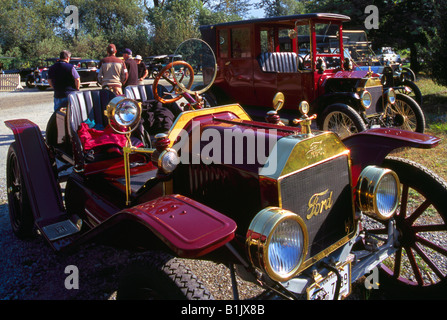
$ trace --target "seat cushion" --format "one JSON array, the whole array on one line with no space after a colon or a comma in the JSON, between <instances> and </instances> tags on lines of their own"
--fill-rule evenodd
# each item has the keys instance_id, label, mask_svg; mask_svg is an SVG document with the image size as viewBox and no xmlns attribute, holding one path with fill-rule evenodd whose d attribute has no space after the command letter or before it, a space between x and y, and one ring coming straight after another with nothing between
<instances>
[{"instance_id":1,"label":"seat cushion","mask_svg":"<svg viewBox=\"0 0 447 320\"><path fill-rule=\"evenodd\" d=\"M267 72L274 72L287 73L298 72L298 62L296 53L292 52L264 52L260 55L258 60L262 71Z\"/></svg>"}]
</instances>

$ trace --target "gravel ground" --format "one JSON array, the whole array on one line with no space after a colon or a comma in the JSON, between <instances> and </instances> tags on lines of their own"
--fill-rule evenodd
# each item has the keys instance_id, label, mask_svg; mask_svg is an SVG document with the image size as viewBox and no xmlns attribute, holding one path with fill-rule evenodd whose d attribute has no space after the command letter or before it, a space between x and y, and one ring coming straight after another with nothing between
<instances>
[{"instance_id":1,"label":"gravel ground","mask_svg":"<svg viewBox=\"0 0 447 320\"><path fill-rule=\"evenodd\" d=\"M52 91L40 92L26 89L22 92L12 93L0 93L0 247L2 254L0 262L0 300L101 300L114 299L119 274L136 254L123 250L119 250L96 244L87 244L69 255L63 254L56 254L41 238L25 241L20 240L15 237L10 228L6 198L5 182L6 152L13 139L12 132L2 124L6 119L26 118L38 124L43 131L52 112ZM220 300L227 300L232 299L230 275L228 269L224 266L209 262L197 261L184 261L205 284L215 299ZM362 300L366 298L373 299L386 299L384 295L376 290L370 291L364 290L364 282L360 281L353 286L353 293L349 299ZM238 286L241 299L249 299L257 296L262 292L259 288L238 278ZM67 290L64 284L68 275L65 271L65 267L75 265L79 271L79 289Z\"/></svg>"}]
</instances>

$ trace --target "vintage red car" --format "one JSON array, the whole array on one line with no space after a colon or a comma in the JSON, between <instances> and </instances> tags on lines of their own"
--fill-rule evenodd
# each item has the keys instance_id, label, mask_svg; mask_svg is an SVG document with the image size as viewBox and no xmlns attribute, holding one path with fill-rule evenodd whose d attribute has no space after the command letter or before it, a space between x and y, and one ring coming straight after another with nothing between
<instances>
[{"instance_id":1,"label":"vintage red car","mask_svg":"<svg viewBox=\"0 0 447 320\"><path fill-rule=\"evenodd\" d=\"M352 283L379 266L383 272L380 282L386 278L404 294L411 293L420 298L445 291L447 281L445 237L447 230L447 185L432 173L410 161L387 157L391 151L401 147L432 148L440 142L437 137L395 129L370 129L341 140L334 132L311 130L311 116L305 102L300 107L299 127L253 121L238 103L203 109L202 95L212 84L215 77L215 59L210 47L196 40L179 46L181 56L190 58L193 48L200 54L202 73L175 73L171 91L159 84L166 72L160 72L153 85L130 87L126 96L115 96L107 90L73 92L67 110L58 110L50 120L45 139L37 125L25 119L5 121L16 137L7 154L7 183L9 212L13 231L20 238L34 236L37 231L57 251L66 251L86 242L98 240L120 248L125 247L147 251L142 266L126 272L118 286L117 298L205 299L211 296L197 277L181 277L188 270L177 257L222 262L244 279L259 285L276 297L294 299L303 295L310 299L338 299L350 295ZM152 118L142 113L141 105L162 106L173 111L181 107L179 99L187 99L169 130L147 137L148 131L139 131L141 118ZM171 69L181 66L191 71L191 63L177 60L164 68ZM232 276L234 297L238 298L236 278ZM199 82L203 84L200 92L190 89ZM285 103L278 95L273 106Z\"/></svg>"},{"instance_id":2,"label":"vintage red car","mask_svg":"<svg viewBox=\"0 0 447 320\"><path fill-rule=\"evenodd\" d=\"M208 99L218 104L237 102L255 119L262 120L276 92L282 92L285 96L285 104L280 116L287 122L299 116L298 104L304 100L311 104L311 113L318 114L317 123L320 129L336 131L341 137L373 127L396 127L412 131L424 132L425 118L420 106L412 99L389 88L383 88L379 75L369 70L356 71L351 68L348 58L344 56L343 43L343 23L351 19L346 16L337 14L313 13L224 23L213 25L200 26L202 37L213 49L217 58L219 71L215 82L208 95Z\"/></svg>"}]
</instances>

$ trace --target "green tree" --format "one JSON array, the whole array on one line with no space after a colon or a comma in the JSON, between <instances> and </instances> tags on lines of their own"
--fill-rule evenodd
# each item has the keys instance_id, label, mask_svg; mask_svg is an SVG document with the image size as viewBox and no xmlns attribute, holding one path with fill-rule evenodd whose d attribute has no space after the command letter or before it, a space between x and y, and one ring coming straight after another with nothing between
<instances>
[{"instance_id":1,"label":"green tree","mask_svg":"<svg viewBox=\"0 0 447 320\"><path fill-rule=\"evenodd\" d=\"M267 17L281 16L298 14L305 13L306 9L306 4L307 0L260 0L259 6L264 9L265 15Z\"/></svg>"},{"instance_id":2,"label":"green tree","mask_svg":"<svg viewBox=\"0 0 447 320\"><path fill-rule=\"evenodd\" d=\"M428 45L429 49L425 56L434 79L439 83L443 85L447 85L447 11L447 0L440 0L435 3L435 9L433 17L433 24L435 28L434 35L429 38Z\"/></svg>"}]
</instances>

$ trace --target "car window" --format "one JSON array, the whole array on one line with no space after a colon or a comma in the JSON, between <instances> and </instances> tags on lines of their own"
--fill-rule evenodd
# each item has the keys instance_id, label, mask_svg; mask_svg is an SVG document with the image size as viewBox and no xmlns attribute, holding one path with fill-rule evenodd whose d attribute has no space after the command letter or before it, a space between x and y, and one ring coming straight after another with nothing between
<instances>
[{"instance_id":1,"label":"car window","mask_svg":"<svg viewBox=\"0 0 447 320\"><path fill-rule=\"evenodd\" d=\"M236 28L231 30L231 54L232 58L247 58L251 57L250 42L250 34L248 28Z\"/></svg>"},{"instance_id":2,"label":"car window","mask_svg":"<svg viewBox=\"0 0 447 320\"><path fill-rule=\"evenodd\" d=\"M261 52L274 52L274 41L273 32L274 32L273 28L264 28L260 30L260 40Z\"/></svg>"},{"instance_id":3,"label":"car window","mask_svg":"<svg viewBox=\"0 0 447 320\"><path fill-rule=\"evenodd\" d=\"M219 56L222 58L228 58L229 41L228 40L228 30L220 30L219 33Z\"/></svg>"}]
</instances>

